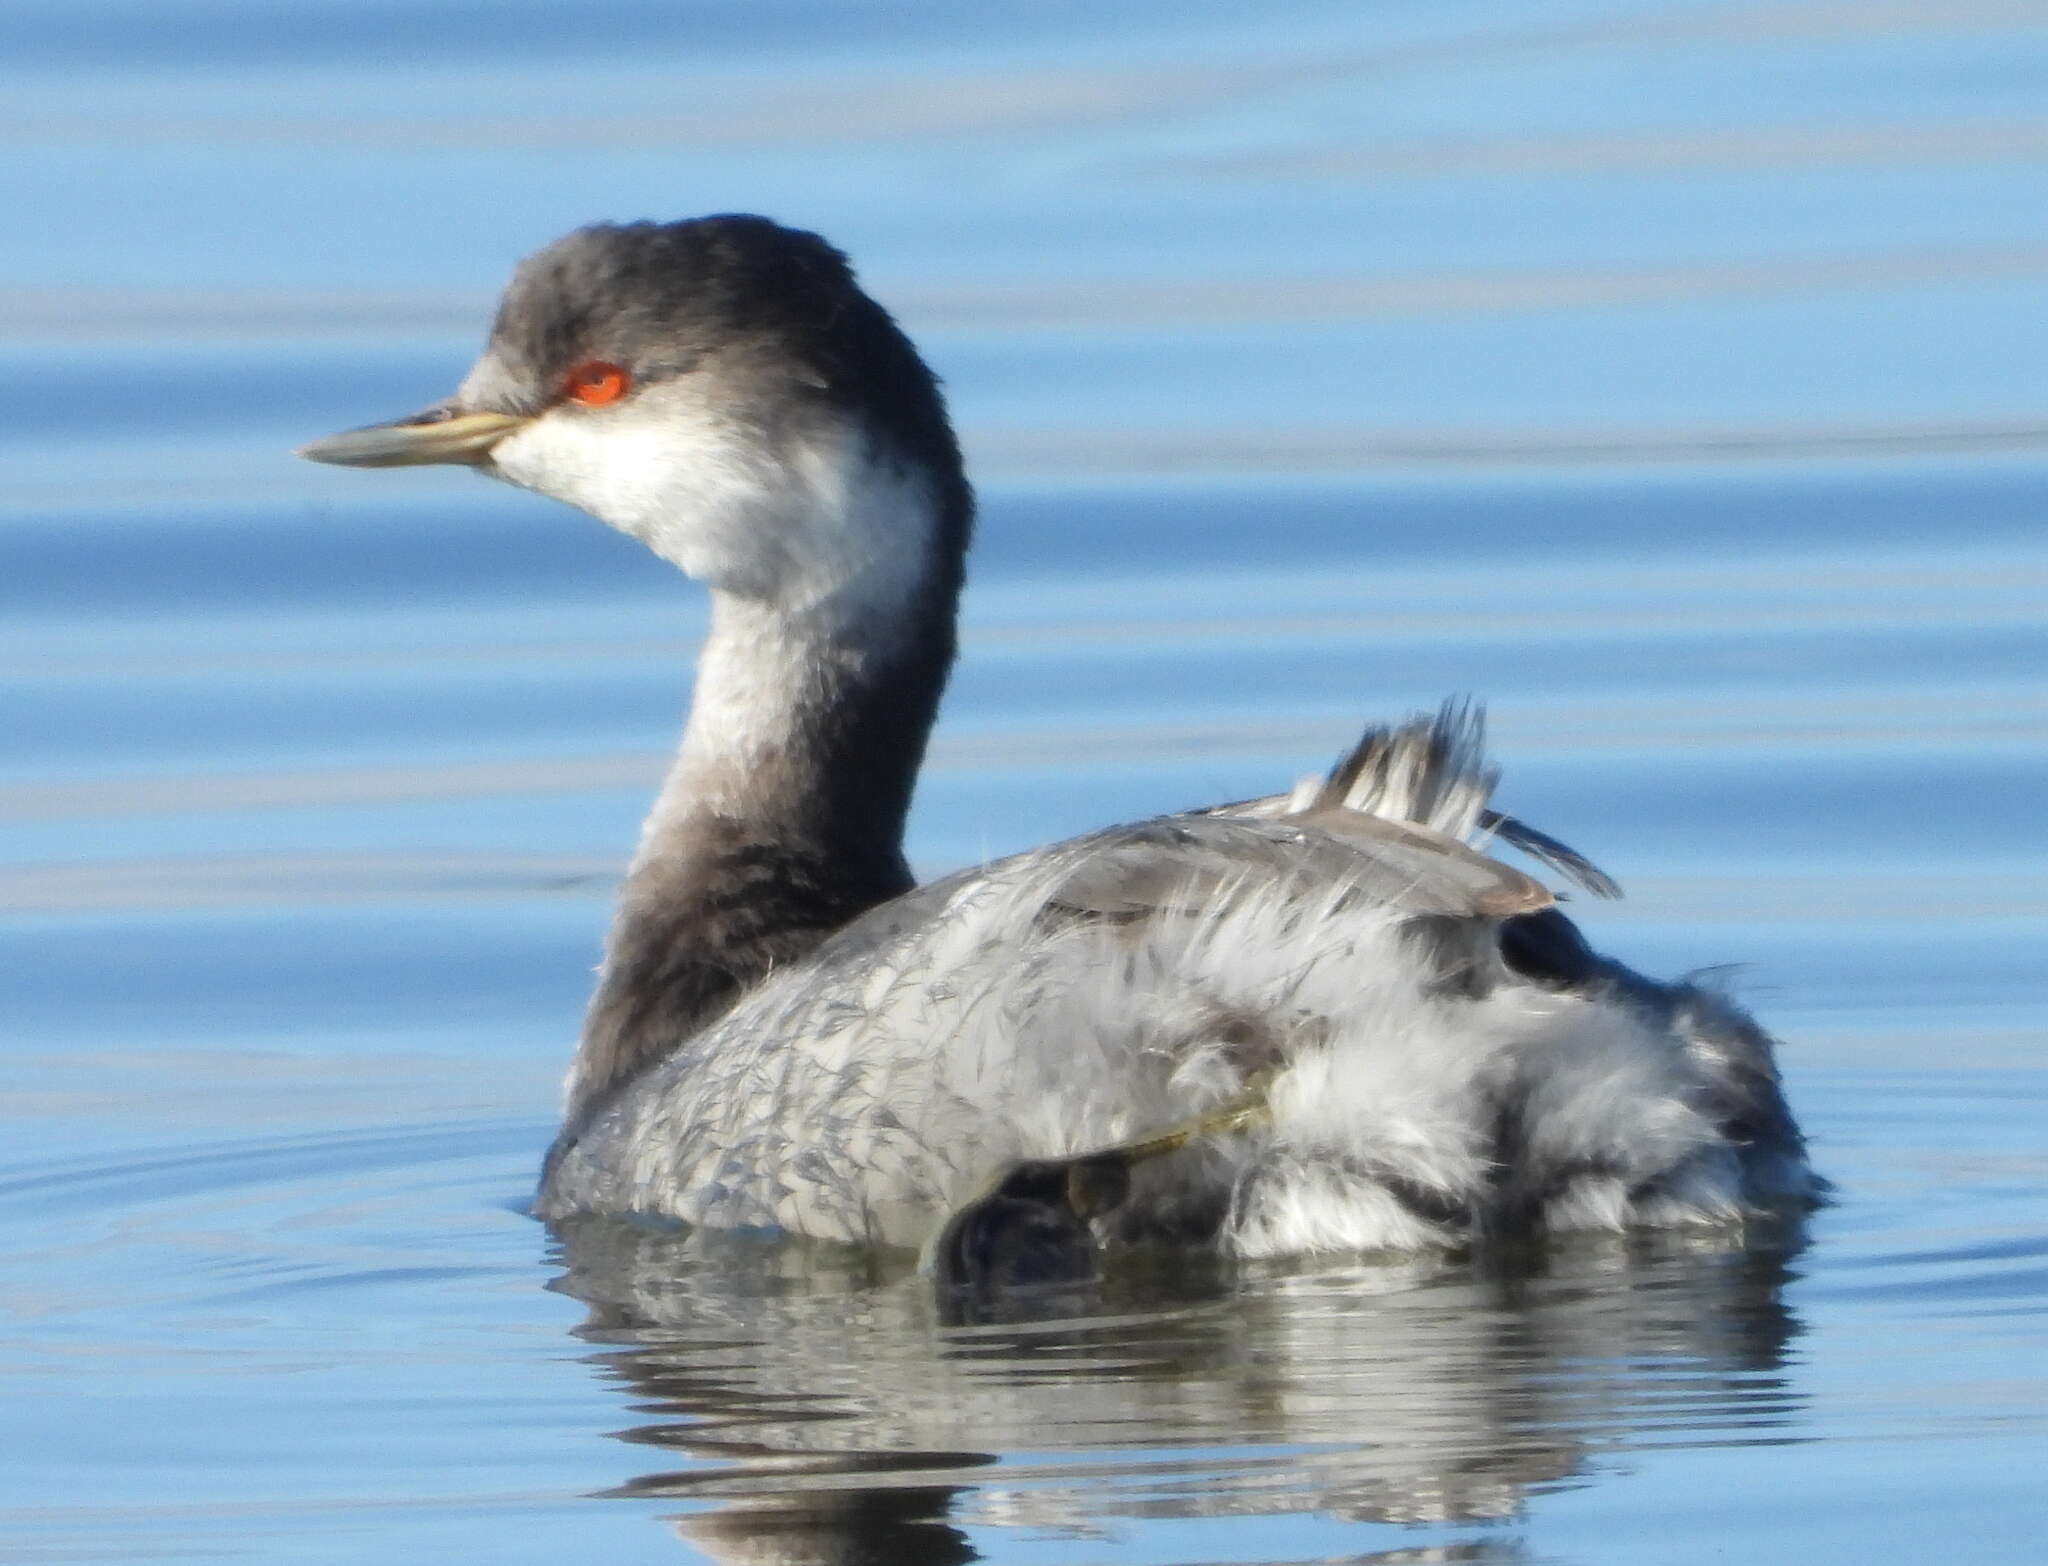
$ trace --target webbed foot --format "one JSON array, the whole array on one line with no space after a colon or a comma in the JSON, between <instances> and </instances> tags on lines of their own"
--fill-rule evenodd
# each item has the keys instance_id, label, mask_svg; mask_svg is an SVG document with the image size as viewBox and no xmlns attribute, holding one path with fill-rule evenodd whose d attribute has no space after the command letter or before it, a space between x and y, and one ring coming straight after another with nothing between
<instances>
[{"instance_id":1,"label":"webbed foot","mask_svg":"<svg viewBox=\"0 0 2048 1566\"><path fill-rule=\"evenodd\" d=\"M1267 1120L1270 1073L1262 1073L1236 1099L1147 1137L1065 1159L1027 1159L1009 1165L949 1217L926 1250L925 1264L944 1288L986 1295L1028 1285L1084 1282L1098 1275L1099 1242L1095 1222L1118 1210L1128 1197L1134 1167L1204 1140L1242 1133Z\"/></svg>"}]
</instances>

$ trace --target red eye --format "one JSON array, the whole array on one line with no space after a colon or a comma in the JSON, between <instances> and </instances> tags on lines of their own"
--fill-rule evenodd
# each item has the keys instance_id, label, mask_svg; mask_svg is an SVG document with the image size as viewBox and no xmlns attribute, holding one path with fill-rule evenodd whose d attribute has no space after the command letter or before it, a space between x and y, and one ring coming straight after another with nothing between
<instances>
[{"instance_id":1,"label":"red eye","mask_svg":"<svg viewBox=\"0 0 2048 1566\"><path fill-rule=\"evenodd\" d=\"M631 376L625 368L607 361L594 360L581 363L572 369L565 378L563 392L565 397L588 406L604 406L620 400L631 388Z\"/></svg>"}]
</instances>

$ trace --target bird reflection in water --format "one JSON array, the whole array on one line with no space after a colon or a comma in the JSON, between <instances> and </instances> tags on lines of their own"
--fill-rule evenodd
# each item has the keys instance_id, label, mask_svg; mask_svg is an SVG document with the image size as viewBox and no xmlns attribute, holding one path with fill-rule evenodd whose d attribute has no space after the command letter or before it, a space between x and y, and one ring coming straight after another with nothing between
<instances>
[{"instance_id":1,"label":"bird reflection in water","mask_svg":"<svg viewBox=\"0 0 2048 1566\"><path fill-rule=\"evenodd\" d=\"M1415 1259L1248 1266L1171 1257L1074 1288L1007 1300L1003 1320L952 1321L908 1265L867 1253L731 1235L683 1235L597 1217L558 1225L564 1273L554 1286L590 1307L579 1336L604 1348L593 1360L651 1418L619 1438L686 1458L608 1493L704 1504L672 1519L679 1533L712 1560L798 1566L884 1562L944 1566L979 1558L967 1529L1008 1526L1099 1535L1140 1519L1317 1515L1368 1524L1453 1525L1510 1523L1538 1493L1596 1483L1611 1454L1648 1443L1794 1441L1801 1398L1784 1372L1798 1324L1781 1297L1804 1236L1795 1219L1734 1236L1592 1239L1475 1264ZM1516 1562L1527 1558L1511 1532L1356 1556L1373 1562Z\"/></svg>"}]
</instances>

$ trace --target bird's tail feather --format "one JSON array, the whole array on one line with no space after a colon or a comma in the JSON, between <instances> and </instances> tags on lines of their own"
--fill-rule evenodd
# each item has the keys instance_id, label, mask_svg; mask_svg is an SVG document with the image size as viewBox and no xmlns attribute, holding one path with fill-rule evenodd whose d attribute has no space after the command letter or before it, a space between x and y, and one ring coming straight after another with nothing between
<instances>
[{"instance_id":1,"label":"bird's tail feather","mask_svg":"<svg viewBox=\"0 0 2048 1566\"><path fill-rule=\"evenodd\" d=\"M1304 779L1288 802L1293 812L1340 807L1423 826L1464 841L1478 835L1499 770L1485 761L1484 711L1466 698L1448 699L1433 716L1416 715L1395 726L1369 728L1354 746L1323 776Z\"/></svg>"},{"instance_id":2,"label":"bird's tail feather","mask_svg":"<svg viewBox=\"0 0 2048 1566\"><path fill-rule=\"evenodd\" d=\"M1446 700L1434 715L1418 715L1391 727L1373 727L1325 774L1304 779L1287 799L1288 814L1340 807L1426 827L1462 841L1477 843L1495 835L1597 897L1619 897L1619 885L1583 856L1561 842L1490 806L1490 799L1501 772L1486 757L1484 709L1466 697Z\"/></svg>"}]
</instances>

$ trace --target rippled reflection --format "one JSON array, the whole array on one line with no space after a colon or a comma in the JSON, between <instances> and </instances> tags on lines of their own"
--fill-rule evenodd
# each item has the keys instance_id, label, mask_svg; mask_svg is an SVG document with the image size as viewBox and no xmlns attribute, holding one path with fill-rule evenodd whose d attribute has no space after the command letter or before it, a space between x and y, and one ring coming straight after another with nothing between
<instances>
[{"instance_id":1,"label":"rippled reflection","mask_svg":"<svg viewBox=\"0 0 2048 1566\"><path fill-rule=\"evenodd\" d=\"M1456 1263L1323 1263L1243 1269L1167 1263L1034 1304L1004 1323L946 1325L923 1279L865 1256L737 1238L689 1237L590 1219L563 1232L561 1288L591 1309L580 1335L607 1348L593 1361L626 1392L642 1421L619 1435L665 1459L616 1493L722 1503L675 1519L681 1534L721 1561L953 1563L977 1558L959 1524L1087 1530L1120 1520L1316 1513L1363 1523L1471 1523L1512 1519L1541 1490L1592 1482L1615 1453L1651 1445L1779 1443L1798 1439L1800 1396L1783 1371L1798 1324L1781 1297L1803 1234L1791 1227L1734 1241L1669 1238L1589 1242L1484 1272ZM1371 1560L1514 1560L1517 1547L1499 1540Z\"/></svg>"}]
</instances>

